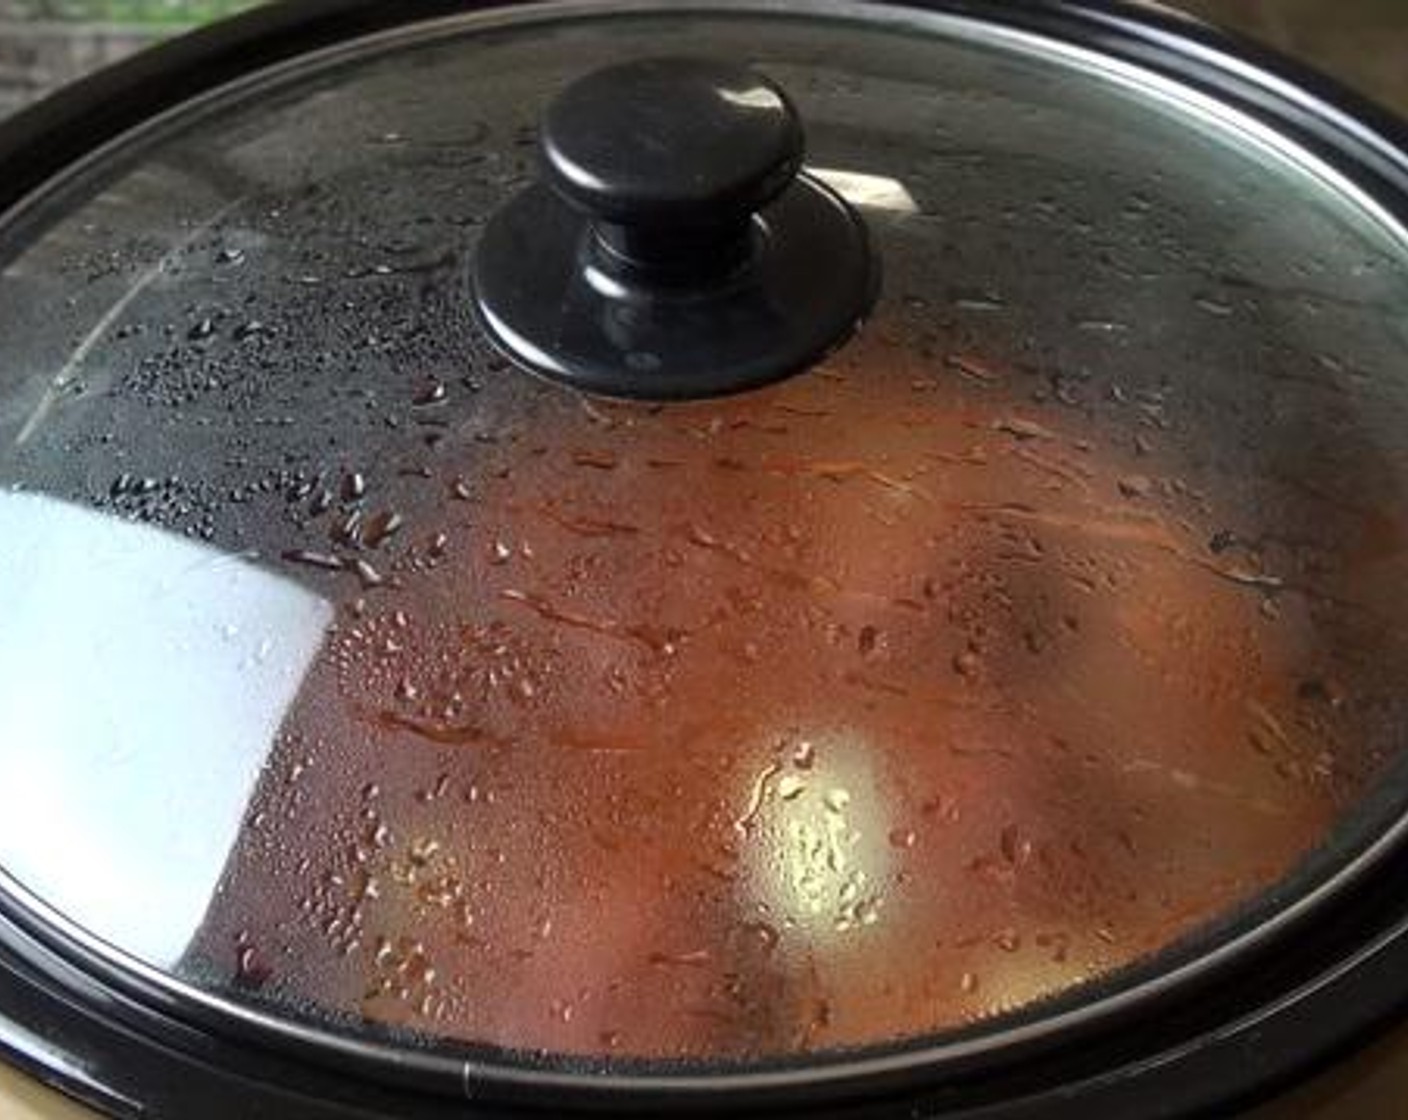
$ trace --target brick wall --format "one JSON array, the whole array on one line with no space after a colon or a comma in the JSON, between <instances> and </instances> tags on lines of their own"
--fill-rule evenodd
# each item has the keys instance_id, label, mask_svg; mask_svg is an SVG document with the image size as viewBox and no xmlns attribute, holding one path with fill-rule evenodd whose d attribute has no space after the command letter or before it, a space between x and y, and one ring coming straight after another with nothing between
<instances>
[{"instance_id":1,"label":"brick wall","mask_svg":"<svg viewBox=\"0 0 1408 1120\"><path fill-rule=\"evenodd\" d=\"M96 68L119 59L159 37L157 30L109 25L88 25L76 34L73 25L59 22L10 22L0 15L0 117L10 114L47 90L70 81Z\"/></svg>"},{"instance_id":2,"label":"brick wall","mask_svg":"<svg viewBox=\"0 0 1408 1120\"><path fill-rule=\"evenodd\" d=\"M38 94L175 31L249 6L255 0L0 0L0 118L15 110ZM1408 0L1164 0L1212 20L1232 26L1322 68L1408 117Z\"/></svg>"},{"instance_id":3,"label":"brick wall","mask_svg":"<svg viewBox=\"0 0 1408 1120\"><path fill-rule=\"evenodd\" d=\"M0 0L0 117L6 116L45 92L171 34L250 6L253 0Z\"/></svg>"}]
</instances>

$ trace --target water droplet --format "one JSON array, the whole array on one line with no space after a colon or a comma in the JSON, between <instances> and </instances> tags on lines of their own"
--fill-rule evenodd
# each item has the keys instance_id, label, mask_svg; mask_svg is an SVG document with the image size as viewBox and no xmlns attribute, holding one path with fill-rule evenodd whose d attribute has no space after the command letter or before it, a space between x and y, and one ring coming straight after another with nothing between
<instances>
[{"instance_id":1,"label":"water droplet","mask_svg":"<svg viewBox=\"0 0 1408 1120\"><path fill-rule=\"evenodd\" d=\"M996 431L1008 434L1022 441L1041 439L1046 440L1058 439L1057 433L1034 421L1017 417L1007 417L994 421L992 427Z\"/></svg>"},{"instance_id":2,"label":"water droplet","mask_svg":"<svg viewBox=\"0 0 1408 1120\"><path fill-rule=\"evenodd\" d=\"M776 928L766 922L758 921L745 924L743 929L754 938L765 953L770 953L775 950L780 941L780 936Z\"/></svg>"},{"instance_id":3,"label":"water droplet","mask_svg":"<svg viewBox=\"0 0 1408 1120\"><path fill-rule=\"evenodd\" d=\"M1207 313L1217 317L1228 317L1234 314L1235 309L1232 305L1209 296L1197 296L1194 301L1196 306Z\"/></svg>"},{"instance_id":4,"label":"water droplet","mask_svg":"<svg viewBox=\"0 0 1408 1120\"><path fill-rule=\"evenodd\" d=\"M422 386L414 395L412 399L414 405L421 407L426 407L444 402L447 398L447 388L443 382L432 379Z\"/></svg>"},{"instance_id":5,"label":"water droplet","mask_svg":"<svg viewBox=\"0 0 1408 1120\"><path fill-rule=\"evenodd\" d=\"M1056 963L1063 963L1068 959L1070 939L1069 935L1060 932L1040 933L1034 939L1038 947L1051 949L1051 960Z\"/></svg>"},{"instance_id":6,"label":"water droplet","mask_svg":"<svg viewBox=\"0 0 1408 1120\"><path fill-rule=\"evenodd\" d=\"M398 532L404 524L403 516L394 510L381 510L369 516L361 529L361 540L369 548L378 548Z\"/></svg>"},{"instance_id":7,"label":"water droplet","mask_svg":"<svg viewBox=\"0 0 1408 1120\"><path fill-rule=\"evenodd\" d=\"M353 568L363 588L369 590L382 586L386 581L384 576L370 563L364 559L358 558L353 561Z\"/></svg>"},{"instance_id":8,"label":"water droplet","mask_svg":"<svg viewBox=\"0 0 1408 1120\"><path fill-rule=\"evenodd\" d=\"M1212 534L1208 542L1208 549L1215 555L1220 555L1236 545L1238 540L1236 535L1232 530L1222 529Z\"/></svg>"},{"instance_id":9,"label":"water droplet","mask_svg":"<svg viewBox=\"0 0 1408 1120\"><path fill-rule=\"evenodd\" d=\"M986 385L998 380L998 375L984 363L973 357L966 355L950 354L945 357L944 361L946 366L952 369L967 380Z\"/></svg>"},{"instance_id":10,"label":"water droplet","mask_svg":"<svg viewBox=\"0 0 1408 1120\"><path fill-rule=\"evenodd\" d=\"M697 967L708 964L712 958L709 950L703 948L684 952L670 953L655 951L648 954L648 962L654 965L671 966Z\"/></svg>"},{"instance_id":11,"label":"water droplet","mask_svg":"<svg viewBox=\"0 0 1408 1120\"><path fill-rule=\"evenodd\" d=\"M857 641L858 650L862 656L870 656L875 650L877 645L878 631L874 625L866 625L860 629Z\"/></svg>"},{"instance_id":12,"label":"water droplet","mask_svg":"<svg viewBox=\"0 0 1408 1120\"><path fill-rule=\"evenodd\" d=\"M970 646L954 656L952 664L955 671L964 678L972 678L977 675L981 667L981 659L977 650Z\"/></svg>"},{"instance_id":13,"label":"water droplet","mask_svg":"<svg viewBox=\"0 0 1408 1120\"><path fill-rule=\"evenodd\" d=\"M413 842L409 851L409 857L412 863L418 866L426 866L441 849L441 844L437 840L429 838L422 838Z\"/></svg>"},{"instance_id":14,"label":"water droplet","mask_svg":"<svg viewBox=\"0 0 1408 1120\"><path fill-rule=\"evenodd\" d=\"M353 510L334 521L329 530L329 537L335 542L351 547L359 547L361 542L362 514L360 510Z\"/></svg>"},{"instance_id":15,"label":"water droplet","mask_svg":"<svg viewBox=\"0 0 1408 1120\"><path fill-rule=\"evenodd\" d=\"M596 451L578 451L573 453L572 460L575 465L592 469L603 470L613 470L619 465L619 458L614 452L602 450Z\"/></svg>"},{"instance_id":16,"label":"water droplet","mask_svg":"<svg viewBox=\"0 0 1408 1120\"><path fill-rule=\"evenodd\" d=\"M1153 482L1148 476L1137 474L1122 477L1118 480L1117 485L1120 492L1125 498L1145 498L1152 492Z\"/></svg>"},{"instance_id":17,"label":"water droplet","mask_svg":"<svg viewBox=\"0 0 1408 1120\"><path fill-rule=\"evenodd\" d=\"M987 291L956 292L952 300L952 304L956 309L978 312L996 312L1005 309L1005 304L1001 297L995 293Z\"/></svg>"},{"instance_id":18,"label":"water droplet","mask_svg":"<svg viewBox=\"0 0 1408 1120\"><path fill-rule=\"evenodd\" d=\"M1320 678L1310 678L1302 681L1298 686L1297 691L1298 698L1306 702L1327 704L1335 709L1344 706L1346 696L1344 689L1336 682Z\"/></svg>"},{"instance_id":19,"label":"water droplet","mask_svg":"<svg viewBox=\"0 0 1408 1120\"><path fill-rule=\"evenodd\" d=\"M252 944L245 942L238 945L237 954L235 982L241 987L258 989L267 983L273 974L273 969L261 956Z\"/></svg>"},{"instance_id":20,"label":"water droplet","mask_svg":"<svg viewBox=\"0 0 1408 1120\"><path fill-rule=\"evenodd\" d=\"M343 570L345 566L342 559L331 554L309 550L298 549L285 551L282 555L283 559L295 563L324 570L333 571Z\"/></svg>"},{"instance_id":21,"label":"water droplet","mask_svg":"<svg viewBox=\"0 0 1408 1120\"><path fill-rule=\"evenodd\" d=\"M1129 325L1119 321L1104 319L1086 319L1076 322L1076 328L1081 331L1092 333L1111 334L1124 333L1130 330Z\"/></svg>"},{"instance_id":22,"label":"water droplet","mask_svg":"<svg viewBox=\"0 0 1408 1120\"><path fill-rule=\"evenodd\" d=\"M1033 849L1032 841L1022 837L1015 825L1008 825L1002 829L999 839L999 846L1003 859L1008 863L1013 865L1029 862Z\"/></svg>"},{"instance_id":23,"label":"water droplet","mask_svg":"<svg viewBox=\"0 0 1408 1120\"><path fill-rule=\"evenodd\" d=\"M367 489L367 482L365 476L358 470L344 475L341 489L342 499L346 502L353 502L361 500L365 496Z\"/></svg>"},{"instance_id":24,"label":"water droplet","mask_svg":"<svg viewBox=\"0 0 1408 1120\"><path fill-rule=\"evenodd\" d=\"M917 841L917 834L913 828L898 827L890 831L888 838L890 845L895 848L907 850L913 848Z\"/></svg>"}]
</instances>

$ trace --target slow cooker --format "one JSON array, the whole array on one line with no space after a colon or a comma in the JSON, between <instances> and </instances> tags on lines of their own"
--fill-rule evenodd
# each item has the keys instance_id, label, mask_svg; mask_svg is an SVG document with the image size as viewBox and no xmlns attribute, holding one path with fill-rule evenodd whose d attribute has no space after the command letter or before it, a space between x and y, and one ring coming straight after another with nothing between
<instances>
[{"instance_id":1,"label":"slow cooker","mask_svg":"<svg viewBox=\"0 0 1408 1120\"><path fill-rule=\"evenodd\" d=\"M1355 1046L1396 1017L1406 998L1408 567L1408 136L1401 123L1293 64L1150 4L935 2L302 0L257 11L114 67L0 127L0 1049L11 1064L110 1116L315 1118L661 1114L946 1117L1184 1116L1243 1108Z\"/></svg>"}]
</instances>

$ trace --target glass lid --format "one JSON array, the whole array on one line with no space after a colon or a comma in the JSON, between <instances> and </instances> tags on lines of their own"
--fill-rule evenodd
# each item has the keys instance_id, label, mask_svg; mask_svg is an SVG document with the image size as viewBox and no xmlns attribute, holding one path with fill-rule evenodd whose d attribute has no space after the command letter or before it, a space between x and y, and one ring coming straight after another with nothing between
<instances>
[{"instance_id":1,"label":"glass lid","mask_svg":"<svg viewBox=\"0 0 1408 1120\"><path fill-rule=\"evenodd\" d=\"M1209 97L1083 49L980 21L911 10L771 3L677 9L535 4L427 22L276 67L162 116L31 197L0 221L0 877L5 904L57 938L212 1015L523 1064L730 1069L905 1043L984 1038L1088 1009L1254 938L1390 827L1407 701L1408 243L1387 212L1326 163Z\"/></svg>"}]
</instances>

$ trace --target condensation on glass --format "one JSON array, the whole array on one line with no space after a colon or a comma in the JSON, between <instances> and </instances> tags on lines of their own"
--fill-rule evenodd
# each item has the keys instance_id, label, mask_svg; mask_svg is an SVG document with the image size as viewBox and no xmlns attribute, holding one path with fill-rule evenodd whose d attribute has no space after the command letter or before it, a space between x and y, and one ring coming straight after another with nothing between
<instances>
[{"instance_id":1,"label":"condensation on glass","mask_svg":"<svg viewBox=\"0 0 1408 1120\"><path fill-rule=\"evenodd\" d=\"M1343 823L1398 750L1405 654L1405 254L1395 232L1323 172L1150 85L956 22L865 27L771 16L617 17L544 28L442 24L434 37L317 64L164 127L31 207L4 232L0 300L0 791L0 864L18 889L125 953L219 995L295 1016L552 1054L747 1059L932 1035L1026 1010L1195 935L1278 883ZM666 407L590 400L533 379L494 357L470 318L465 266L484 216L533 174L533 120L551 90L598 63L676 48L684 21L692 49L750 61L786 86L804 114L813 169L863 208L885 260L886 295L861 338L812 372L758 394Z\"/></svg>"}]
</instances>

